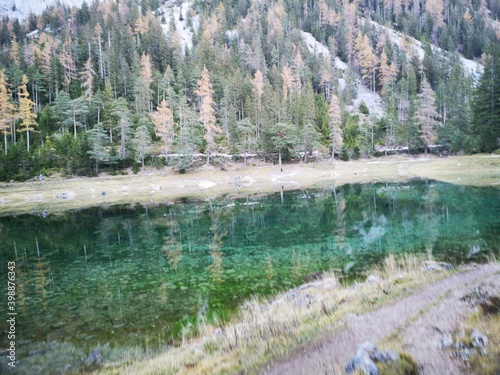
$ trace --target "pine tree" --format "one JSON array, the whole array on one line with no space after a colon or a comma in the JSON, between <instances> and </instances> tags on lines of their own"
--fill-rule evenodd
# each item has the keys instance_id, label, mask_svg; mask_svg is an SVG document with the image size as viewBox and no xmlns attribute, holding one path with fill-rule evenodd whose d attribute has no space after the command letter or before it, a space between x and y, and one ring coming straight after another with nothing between
<instances>
[{"instance_id":1,"label":"pine tree","mask_svg":"<svg viewBox=\"0 0 500 375\"><path fill-rule=\"evenodd\" d=\"M287 66L284 66L282 71L281 76L283 83L282 87L283 93L283 98L285 101L287 100L289 95L292 91L294 87L294 79L292 70Z\"/></svg>"},{"instance_id":2,"label":"pine tree","mask_svg":"<svg viewBox=\"0 0 500 375\"><path fill-rule=\"evenodd\" d=\"M434 23L434 27L437 28L443 26L444 22L443 16L444 14L444 5L442 0L427 0L425 4L425 12L430 20Z\"/></svg>"},{"instance_id":3,"label":"pine tree","mask_svg":"<svg viewBox=\"0 0 500 375\"><path fill-rule=\"evenodd\" d=\"M97 40L98 52L99 74L100 79L103 80L105 77L105 66L103 56L103 45L102 47L103 42L101 37L102 31L102 29L99 23L97 23L94 29L94 40Z\"/></svg>"},{"instance_id":4,"label":"pine tree","mask_svg":"<svg viewBox=\"0 0 500 375\"><path fill-rule=\"evenodd\" d=\"M146 54L143 54L140 61L141 68L135 84L136 104L136 111L143 116L151 112L151 101L152 93L150 87L153 80L152 77L152 69L150 56Z\"/></svg>"},{"instance_id":5,"label":"pine tree","mask_svg":"<svg viewBox=\"0 0 500 375\"><path fill-rule=\"evenodd\" d=\"M474 121L473 128L478 139L478 150L484 152L491 152L499 147L500 143L500 50L500 46L497 45L492 47L490 52L486 59L485 63L484 72L481 78L479 85L476 90L474 104Z\"/></svg>"},{"instance_id":6,"label":"pine tree","mask_svg":"<svg viewBox=\"0 0 500 375\"><path fill-rule=\"evenodd\" d=\"M162 139L164 143L164 151L167 161L171 152L171 148L174 141L174 124L172 112L170 109L166 100L162 100L156 111L152 114L152 118L155 130L156 135Z\"/></svg>"},{"instance_id":7,"label":"pine tree","mask_svg":"<svg viewBox=\"0 0 500 375\"><path fill-rule=\"evenodd\" d=\"M244 119L237 122L238 141L237 144L239 150L243 151L244 156L244 160L245 166L247 163L247 155L248 151L255 143L253 136L255 133L255 125L251 123L248 118L244 118Z\"/></svg>"},{"instance_id":8,"label":"pine tree","mask_svg":"<svg viewBox=\"0 0 500 375\"><path fill-rule=\"evenodd\" d=\"M392 92L392 87L396 78L397 74L397 69L393 61L388 65L387 58L387 54L383 51L380 58L379 67L379 82L382 87L381 94L384 95L388 92Z\"/></svg>"},{"instance_id":9,"label":"pine tree","mask_svg":"<svg viewBox=\"0 0 500 375\"><path fill-rule=\"evenodd\" d=\"M135 160L141 163L143 170L145 165L144 163L145 157L149 154L152 140L147 127L143 124L138 127L135 132L133 141L132 142L134 146L135 150Z\"/></svg>"},{"instance_id":10,"label":"pine tree","mask_svg":"<svg viewBox=\"0 0 500 375\"><path fill-rule=\"evenodd\" d=\"M66 92L69 93L69 87L72 81L76 74L75 62L73 58L72 49L72 45L71 38L67 37L62 46L62 49L59 56L60 63L63 69L63 82L62 82Z\"/></svg>"},{"instance_id":11,"label":"pine tree","mask_svg":"<svg viewBox=\"0 0 500 375\"><path fill-rule=\"evenodd\" d=\"M294 125L288 123L278 122L271 127L270 131L271 151L278 152L279 164L280 169L282 172L282 160L283 154L289 155L293 153L297 144L297 133Z\"/></svg>"},{"instance_id":12,"label":"pine tree","mask_svg":"<svg viewBox=\"0 0 500 375\"><path fill-rule=\"evenodd\" d=\"M19 132L26 132L27 136L27 149L29 153L30 147L30 131L35 131L35 127L39 125L36 121L36 114L33 112L34 104L29 97L29 93L27 89L28 78L24 74L22 77L22 82L19 88L19 115L21 122Z\"/></svg>"},{"instance_id":13,"label":"pine tree","mask_svg":"<svg viewBox=\"0 0 500 375\"><path fill-rule=\"evenodd\" d=\"M120 146L118 150L118 159L123 160L129 157L130 153L128 146L130 143L130 135L132 131L132 123L130 117L130 113L127 104L126 100L122 97L121 97L113 102L113 108L112 113L117 119L118 133L120 137Z\"/></svg>"},{"instance_id":14,"label":"pine tree","mask_svg":"<svg viewBox=\"0 0 500 375\"><path fill-rule=\"evenodd\" d=\"M207 166L210 161L210 156L215 150L215 136L222 133L222 129L216 124L215 111L214 107L215 103L213 97L214 91L213 91L209 73L205 65L201 77L198 83L198 87L195 91L200 100L200 111L199 120L205 130L204 138L206 142L206 146Z\"/></svg>"},{"instance_id":15,"label":"pine tree","mask_svg":"<svg viewBox=\"0 0 500 375\"><path fill-rule=\"evenodd\" d=\"M362 35L361 32L358 32L358 36L355 43L355 49L356 63L361 69L361 73L362 79L368 83L369 87L372 91L375 91L375 67L377 64L377 60L376 56L373 52L367 35Z\"/></svg>"},{"instance_id":16,"label":"pine tree","mask_svg":"<svg viewBox=\"0 0 500 375\"><path fill-rule=\"evenodd\" d=\"M323 68L319 85L324 96L326 101L330 101L332 92L332 88L333 76L329 67L324 67L326 68Z\"/></svg>"},{"instance_id":17,"label":"pine tree","mask_svg":"<svg viewBox=\"0 0 500 375\"><path fill-rule=\"evenodd\" d=\"M91 159L95 160L95 170L97 175L99 172L99 163L109 160L111 155L110 156L109 148L105 146L108 138L104 130L103 125L100 121L94 128L88 131L90 145L92 149L88 153Z\"/></svg>"},{"instance_id":18,"label":"pine tree","mask_svg":"<svg viewBox=\"0 0 500 375\"><path fill-rule=\"evenodd\" d=\"M299 134L299 140L298 138L299 147L304 154L304 162L307 163L307 159L310 152L311 152L316 148L318 144L318 140L319 136L312 122L308 121L304 125L302 129Z\"/></svg>"},{"instance_id":19,"label":"pine tree","mask_svg":"<svg viewBox=\"0 0 500 375\"><path fill-rule=\"evenodd\" d=\"M85 116L88 110L88 104L83 97L79 97L69 101L69 107L65 114L65 120L61 123L65 127L73 127L73 133L75 140L77 137L77 127L81 127L85 125Z\"/></svg>"},{"instance_id":20,"label":"pine tree","mask_svg":"<svg viewBox=\"0 0 500 375\"><path fill-rule=\"evenodd\" d=\"M430 144L434 144L437 138L437 128L441 123L438 121L439 115L436 109L435 102L435 94L431 88L429 83L423 78L421 85L421 92L417 95L418 104L418 108L415 115L414 120L417 125L420 126L421 139L424 144L426 155L427 153L427 149Z\"/></svg>"},{"instance_id":21,"label":"pine tree","mask_svg":"<svg viewBox=\"0 0 500 375\"><path fill-rule=\"evenodd\" d=\"M9 55L10 61L14 64L18 66L20 65L19 48L19 44L16 39L16 37L13 33L12 38L12 40Z\"/></svg>"},{"instance_id":22,"label":"pine tree","mask_svg":"<svg viewBox=\"0 0 500 375\"><path fill-rule=\"evenodd\" d=\"M82 82L82 86L84 89L84 95L86 99L90 104L93 98L93 91L94 77L96 74L92 66L92 61L90 57L89 57L84 66L84 69L80 73L80 77Z\"/></svg>"},{"instance_id":23,"label":"pine tree","mask_svg":"<svg viewBox=\"0 0 500 375\"><path fill-rule=\"evenodd\" d=\"M264 82L263 75L260 70L257 70L254 77L252 81L254 95L256 99L255 104L255 112L254 116L256 125L256 138L258 141L260 134L261 119L262 105L262 98L264 91Z\"/></svg>"},{"instance_id":24,"label":"pine tree","mask_svg":"<svg viewBox=\"0 0 500 375\"><path fill-rule=\"evenodd\" d=\"M10 101L11 96L10 91L8 87L8 82L3 70L0 70L0 131L4 136L4 151L7 155L8 148L8 144L7 137L11 130L12 122L15 116L14 110L15 108Z\"/></svg>"},{"instance_id":25,"label":"pine tree","mask_svg":"<svg viewBox=\"0 0 500 375\"><path fill-rule=\"evenodd\" d=\"M332 160L335 160L335 152L339 153L343 145L342 131L340 127L341 121L341 112L340 101L336 95L332 95L331 101L329 107L328 116L329 120L330 130L332 141Z\"/></svg>"}]
</instances>

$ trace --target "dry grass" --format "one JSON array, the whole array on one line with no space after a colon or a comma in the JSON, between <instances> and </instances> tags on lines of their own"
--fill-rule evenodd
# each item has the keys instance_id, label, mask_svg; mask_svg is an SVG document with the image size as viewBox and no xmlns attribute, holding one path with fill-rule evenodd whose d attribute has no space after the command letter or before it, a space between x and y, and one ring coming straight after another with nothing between
<instances>
[{"instance_id":1,"label":"dry grass","mask_svg":"<svg viewBox=\"0 0 500 375\"><path fill-rule=\"evenodd\" d=\"M0 215L28 213L40 213L45 210L50 214L99 205L130 204L140 203L146 205L153 205L175 201L186 196L199 199L210 199L222 196L239 197L251 194L266 194L285 190L337 186L348 183L393 182L403 181L413 178L430 178L463 185L486 186L494 186L500 184L500 158L491 154L441 158L436 157L422 158L409 158L405 156L394 156L346 162L328 162L285 165L282 174L277 166L257 162L246 167L241 164L227 164L224 171L215 167L202 167L195 172L183 175L175 173L168 169L144 171L137 175L115 176L102 176L94 178L83 178L61 179L53 176L42 182L36 181L21 183L0 184Z\"/></svg>"},{"instance_id":2,"label":"dry grass","mask_svg":"<svg viewBox=\"0 0 500 375\"><path fill-rule=\"evenodd\" d=\"M481 350L476 350L476 353L467 361L462 363L468 374L492 375L496 375L500 373L500 290L497 285L496 292L477 306L477 311L469 316L465 321L461 323L454 335L455 342L462 342L472 349L472 344L470 339L470 335L475 329L485 334L488 339L488 344L485 348L485 352L481 353Z\"/></svg>"},{"instance_id":3,"label":"dry grass","mask_svg":"<svg viewBox=\"0 0 500 375\"><path fill-rule=\"evenodd\" d=\"M490 375L498 375L500 372L500 314L488 315L482 313L478 313L471 316L465 324L463 325L460 333L467 337L475 328L487 335L489 341L486 354L482 354L478 353L472 356L469 363L464 365L467 369L467 373L471 374Z\"/></svg>"},{"instance_id":4,"label":"dry grass","mask_svg":"<svg viewBox=\"0 0 500 375\"><path fill-rule=\"evenodd\" d=\"M321 280L306 284L270 299L263 300L255 298L245 303L236 317L220 328L216 328L214 324L201 320L196 328L197 333L193 338L192 329L186 328L183 342L180 346L171 348L158 356L128 363L109 364L100 372L112 374L215 374L236 373L244 369L249 369L250 373L257 372L258 368L270 360L281 357L294 348L303 344L320 341L343 327L345 318L352 314L360 314L375 309L399 296L417 288L445 276L445 272L422 273L421 269L423 263L413 256L407 256L397 259L393 256L389 256L381 267L371 272L371 281L344 287L340 284L334 273L326 273ZM331 374L337 371L333 368Z\"/></svg>"}]
</instances>

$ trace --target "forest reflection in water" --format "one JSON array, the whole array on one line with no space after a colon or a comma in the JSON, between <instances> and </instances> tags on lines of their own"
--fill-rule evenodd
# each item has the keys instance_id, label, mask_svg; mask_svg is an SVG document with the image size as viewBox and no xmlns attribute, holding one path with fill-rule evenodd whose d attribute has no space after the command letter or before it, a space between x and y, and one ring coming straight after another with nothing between
<instances>
[{"instance_id":1,"label":"forest reflection in water","mask_svg":"<svg viewBox=\"0 0 500 375\"><path fill-rule=\"evenodd\" d=\"M498 254L500 195L498 189L465 187L430 181L413 181L403 184L348 185L324 190L295 191L236 200L224 199L208 202L193 201L155 207L127 206L89 209L46 218L28 215L0 219L2 272L2 288L6 283L6 262L16 260L18 323L19 338L36 341L67 341L88 347L109 342L113 345L157 345L177 339L182 326L202 315L228 315L245 299L254 294L264 295L290 288L303 282L311 274L332 269L350 277L381 261L389 253L431 253L435 258L456 263L485 259L489 254ZM0 340L7 340L2 332Z\"/></svg>"}]
</instances>

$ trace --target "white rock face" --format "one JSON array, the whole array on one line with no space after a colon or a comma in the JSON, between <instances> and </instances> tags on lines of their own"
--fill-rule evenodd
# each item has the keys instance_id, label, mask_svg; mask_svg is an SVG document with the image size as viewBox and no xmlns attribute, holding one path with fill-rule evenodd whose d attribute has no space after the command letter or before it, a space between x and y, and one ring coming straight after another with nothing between
<instances>
[{"instance_id":1,"label":"white rock face","mask_svg":"<svg viewBox=\"0 0 500 375\"><path fill-rule=\"evenodd\" d=\"M159 13L162 14L166 22L161 25L166 36L170 34L169 23L172 16L175 23L175 27L180 38L182 51L184 54L186 47L190 50L192 49L193 31L196 33L198 31L200 22L198 15L193 16L192 19L193 30L187 25L187 17L188 11L192 8L193 4L192 0L182 2L179 7L178 3L172 0L169 0L158 9ZM181 13L183 17L180 17Z\"/></svg>"},{"instance_id":2,"label":"white rock face","mask_svg":"<svg viewBox=\"0 0 500 375\"><path fill-rule=\"evenodd\" d=\"M17 18L20 20L22 20L28 17L30 13L38 15L42 13L48 6L55 5L58 1L58 0L0 0L0 16L7 16L12 19ZM60 4L64 4L71 7L76 6L80 7L83 4L84 0L59 0ZM87 5L91 3L90 1L87 1Z\"/></svg>"},{"instance_id":3,"label":"white rock face","mask_svg":"<svg viewBox=\"0 0 500 375\"><path fill-rule=\"evenodd\" d=\"M381 118L385 112L383 101L379 94L370 90L359 81L358 82L358 90L357 97L354 101L353 105L346 107L351 112L355 112L360 106L361 102L365 103L369 110L371 115ZM317 56L322 56L326 59L331 59L329 48L317 40L315 38L312 34L302 31L301 33L309 51ZM347 69L348 65L336 56L334 60L335 67L343 71ZM338 82L340 91L344 90L346 86L346 82L344 78L339 78Z\"/></svg>"}]
</instances>

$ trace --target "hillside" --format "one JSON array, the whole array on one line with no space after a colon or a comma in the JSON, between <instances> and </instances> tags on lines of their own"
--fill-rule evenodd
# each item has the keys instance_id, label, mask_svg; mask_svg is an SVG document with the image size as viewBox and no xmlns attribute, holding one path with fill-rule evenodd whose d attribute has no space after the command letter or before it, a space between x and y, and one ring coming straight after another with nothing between
<instances>
[{"instance_id":1,"label":"hillside","mask_svg":"<svg viewBox=\"0 0 500 375\"><path fill-rule=\"evenodd\" d=\"M50 1L5 2L0 9L4 16L0 30L0 103L2 144L0 155L0 180L25 179L42 174L95 175L104 170L114 173L128 167L171 167L183 173L204 163L224 164L223 154L242 160L249 154L277 162L299 160L310 156L355 159L403 149L408 153L435 152L469 153L494 151L500 146L499 109L494 103L500 94L498 9L494 2L471 3L457 0L445 11L443 0L427 0L421 8L412 3L353 3L331 0L304 3L297 0L238 2L216 1L210 3L174 0L108 1L83 2L76 0L57 3ZM205 155L205 161L194 155Z\"/></svg>"},{"instance_id":2,"label":"hillside","mask_svg":"<svg viewBox=\"0 0 500 375\"><path fill-rule=\"evenodd\" d=\"M3 0L0 4L0 16L5 16L14 19L24 20L31 14L40 15L45 9L61 4L71 7L75 6L80 8L85 0Z\"/></svg>"}]
</instances>

